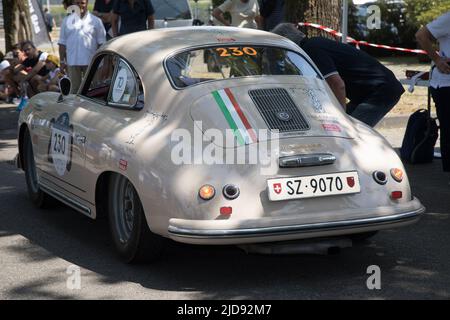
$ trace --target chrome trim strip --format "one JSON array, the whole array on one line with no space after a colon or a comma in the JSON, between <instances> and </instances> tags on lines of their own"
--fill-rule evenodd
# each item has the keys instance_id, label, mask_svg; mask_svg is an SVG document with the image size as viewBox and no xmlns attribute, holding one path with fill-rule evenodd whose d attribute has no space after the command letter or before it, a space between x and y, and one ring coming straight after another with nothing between
<instances>
[{"instance_id":1,"label":"chrome trim strip","mask_svg":"<svg viewBox=\"0 0 450 320\"><path fill-rule=\"evenodd\" d=\"M382 217L330 222L308 224L288 226L269 227L250 229L236 229L212 230L190 229L169 226L168 231L171 234L178 237L195 238L214 238L247 237L270 236L276 236L297 233L318 232L318 231L342 229L353 228L385 224L406 222L410 220L418 219L421 214L425 212L425 208L423 206L420 208L410 212Z\"/></svg>"},{"instance_id":2,"label":"chrome trim strip","mask_svg":"<svg viewBox=\"0 0 450 320\"><path fill-rule=\"evenodd\" d=\"M336 157L332 154L323 153L321 154L311 154L297 155L282 157L279 158L279 168L287 168L306 167L317 166L328 165L332 164L336 161Z\"/></svg>"},{"instance_id":3,"label":"chrome trim strip","mask_svg":"<svg viewBox=\"0 0 450 320\"><path fill-rule=\"evenodd\" d=\"M41 182L39 182L39 185L42 190L58 200L78 211L89 216L91 216L91 209L81 204L75 200L55 190Z\"/></svg>"}]
</instances>

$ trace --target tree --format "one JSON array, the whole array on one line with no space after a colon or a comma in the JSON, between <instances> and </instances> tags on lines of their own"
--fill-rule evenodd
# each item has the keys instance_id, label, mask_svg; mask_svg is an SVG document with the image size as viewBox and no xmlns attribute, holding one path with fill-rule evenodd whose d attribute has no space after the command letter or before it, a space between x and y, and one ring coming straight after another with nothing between
<instances>
[{"instance_id":1,"label":"tree","mask_svg":"<svg viewBox=\"0 0 450 320\"><path fill-rule=\"evenodd\" d=\"M327 26L335 30L341 30L342 10L342 0L285 0L286 8L286 20L293 23L304 22L316 23ZM310 36L315 36L319 35L329 37L333 37L328 34L319 30L309 28L303 31Z\"/></svg>"},{"instance_id":2,"label":"tree","mask_svg":"<svg viewBox=\"0 0 450 320\"><path fill-rule=\"evenodd\" d=\"M303 22L308 22L322 24L337 30L341 30L342 6L342 0L285 0L286 21L294 23ZM328 37L333 37L326 33L318 30L308 28L303 31L310 36L320 35ZM224 0L212 0L214 8L224 2Z\"/></svg>"},{"instance_id":3,"label":"tree","mask_svg":"<svg viewBox=\"0 0 450 320\"><path fill-rule=\"evenodd\" d=\"M4 27L5 33L5 47L6 51L10 51L13 45L21 41L28 40L32 40L31 23L30 14L27 0L2 0L3 8Z\"/></svg>"},{"instance_id":4,"label":"tree","mask_svg":"<svg viewBox=\"0 0 450 320\"><path fill-rule=\"evenodd\" d=\"M417 28L419 28L424 25L430 22L446 12L450 11L450 0L432 0L434 1L426 0L405 0L407 9L407 19L415 24Z\"/></svg>"}]
</instances>

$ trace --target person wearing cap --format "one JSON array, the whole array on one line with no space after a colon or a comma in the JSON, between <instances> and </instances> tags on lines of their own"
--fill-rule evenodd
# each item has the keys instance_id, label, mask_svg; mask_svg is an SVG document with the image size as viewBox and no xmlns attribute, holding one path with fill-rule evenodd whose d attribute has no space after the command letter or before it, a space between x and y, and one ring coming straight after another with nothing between
<instances>
[{"instance_id":1,"label":"person wearing cap","mask_svg":"<svg viewBox=\"0 0 450 320\"><path fill-rule=\"evenodd\" d=\"M18 85L13 78L13 71L16 66L23 63L26 59L26 55L21 49L22 46L20 42L16 44L14 44L11 51L7 52L4 58L10 65L9 68L5 69L4 75L5 87L5 93L7 94L6 101L9 103L14 103L15 99L17 99L20 94L20 91Z\"/></svg>"},{"instance_id":2,"label":"person wearing cap","mask_svg":"<svg viewBox=\"0 0 450 320\"><path fill-rule=\"evenodd\" d=\"M8 68L10 67L10 63L6 60L3 60L0 64L0 73L4 74L3 73L3 71L4 71Z\"/></svg>"},{"instance_id":3,"label":"person wearing cap","mask_svg":"<svg viewBox=\"0 0 450 320\"><path fill-rule=\"evenodd\" d=\"M6 78L10 68L10 64L7 60L3 60L0 64L0 77L5 83L5 89L1 92L0 93L0 99L7 100L8 98L7 82Z\"/></svg>"},{"instance_id":4,"label":"person wearing cap","mask_svg":"<svg viewBox=\"0 0 450 320\"><path fill-rule=\"evenodd\" d=\"M60 62L58 57L50 54L47 58L46 63L46 67L49 71L48 75L41 80L38 86L38 91L41 92L52 91L59 92L59 80L65 75L60 69Z\"/></svg>"},{"instance_id":5,"label":"person wearing cap","mask_svg":"<svg viewBox=\"0 0 450 320\"><path fill-rule=\"evenodd\" d=\"M349 115L373 127L396 105L405 91L402 85L391 71L370 55L350 45L320 37L308 38L291 23L281 23L271 31L287 38L302 48L316 64L339 102ZM350 102L347 104L347 97Z\"/></svg>"},{"instance_id":6,"label":"person wearing cap","mask_svg":"<svg viewBox=\"0 0 450 320\"><path fill-rule=\"evenodd\" d=\"M423 49L427 51L429 56L435 64L431 76L430 85L430 89L436 108L437 116L439 120L440 128L440 140L443 171L449 173L450 171L450 11L418 30L416 35L416 39ZM439 52L436 52L434 44L439 42Z\"/></svg>"}]
</instances>

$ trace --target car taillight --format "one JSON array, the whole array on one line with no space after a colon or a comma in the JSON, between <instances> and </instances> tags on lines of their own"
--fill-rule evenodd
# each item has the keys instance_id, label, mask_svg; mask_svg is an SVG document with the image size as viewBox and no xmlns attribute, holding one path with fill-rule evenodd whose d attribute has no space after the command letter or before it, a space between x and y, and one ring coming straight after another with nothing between
<instances>
[{"instance_id":1,"label":"car taillight","mask_svg":"<svg viewBox=\"0 0 450 320\"><path fill-rule=\"evenodd\" d=\"M390 172L393 179L397 182L402 182L403 180L404 175L402 170L397 168L392 168Z\"/></svg>"},{"instance_id":2,"label":"car taillight","mask_svg":"<svg viewBox=\"0 0 450 320\"><path fill-rule=\"evenodd\" d=\"M203 185L199 190L199 197L204 200L211 200L215 195L215 189L213 186L209 185Z\"/></svg>"},{"instance_id":3,"label":"car taillight","mask_svg":"<svg viewBox=\"0 0 450 320\"><path fill-rule=\"evenodd\" d=\"M391 193L391 198L392 200L396 200L401 199L403 195L402 196L402 191L395 191Z\"/></svg>"},{"instance_id":4,"label":"car taillight","mask_svg":"<svg viewBox=\"0 0 450 320\"><path fill-rule=\"evenodd\" d=\"M221 207L220 210L220 214L223 215L227 215L227 216L231 215L233 210L232 211L232 207Z\"/></svg>"}]
</instances>

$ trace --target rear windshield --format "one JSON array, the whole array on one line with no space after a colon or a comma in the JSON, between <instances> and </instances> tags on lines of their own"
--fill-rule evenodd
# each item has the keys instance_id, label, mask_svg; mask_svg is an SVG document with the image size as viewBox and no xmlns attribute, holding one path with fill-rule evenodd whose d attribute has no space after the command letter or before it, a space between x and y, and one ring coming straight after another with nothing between
<instances>
[{"instance_id":1,"label":"rear windshield","mask_svg":"<svg viewBox=\"0 0 450 320\"><path fill-rule=\"evenodd\" d=\"M155 10L155 19L161 20L168 19L168 20L175 19L191 19L191 14L188 2L188 0L151 0L152 4Z\"/></svg>"},{"instance_id":2,"label":"rear windshield","mask_svg":"<svg viewBox=\"0 0 450 320\"><path fill-rule=\"evenodd\" d=\"M320 77L314 69L303 56L297 53L281 48L257 46L222 46L198 49L177 54L171 57L166 60L166 67L173 84L178 88L183 88L203 82L233 78L251 76L261 76L284 75L311 77Z\"/></svg>"}]
</instances>

